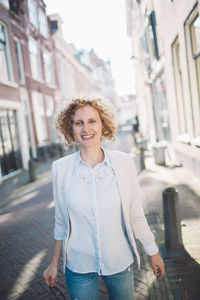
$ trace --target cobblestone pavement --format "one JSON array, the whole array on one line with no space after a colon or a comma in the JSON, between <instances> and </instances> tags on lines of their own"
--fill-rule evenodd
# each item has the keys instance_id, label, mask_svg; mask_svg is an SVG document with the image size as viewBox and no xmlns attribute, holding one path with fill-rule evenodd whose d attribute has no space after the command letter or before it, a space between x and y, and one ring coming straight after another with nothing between
<instances>
[{"instance_id":1,"label":"cobblestone pavement","mask_svg":"<svg viewBox=\"0 0 200 300\"><path fill-rule=\"evenodd\" d=\"M162 193L165 188L172 186L177 190L179 199L179 206L180 212L183 243L187 257L187 258L180 257L168 258L164 259L167 275L174 298L178 300L200 300L200 214L200 179L195 177L183 168L166 168L155 165L150 157L150 159L146 159L146 165L147 171L144 171L140 176L140 184L144 193L143 198L146 214L149 214L148 220L162 254L165 255L164 248L164 230L162 206Z\"/></svg>"}]
</instances>

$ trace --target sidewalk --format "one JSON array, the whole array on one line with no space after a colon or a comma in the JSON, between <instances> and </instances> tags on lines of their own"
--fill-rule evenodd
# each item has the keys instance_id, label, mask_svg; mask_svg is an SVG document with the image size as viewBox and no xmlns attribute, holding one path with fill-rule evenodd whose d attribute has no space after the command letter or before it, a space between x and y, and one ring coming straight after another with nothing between
<instances>
[{"instance_id":1,"label":"sidewalk","mask_svg":"<svg viewBox=\"0 0 200 300\"><path fill-rule=\"evenodd\" d=\"M13 177L0 184L0 208L7 205L9 203L7 202L12 202L17 197L18 193L19 195L23 193L23 191L27 190L27 192L33 187L38 187L43 185L51 180L51 171L50 173L52 162L58 158L54 157L54 158L48 160L44 162L36 162L34 163L35 167L35 171L36 181L30 183L30 179L29 170L22 170L21 173L20 173ZM65 150L65 155L68 155L75 151L73 148L70 148Z\"/></svg>"},{"instance_id":2,"label":"sidewalk","mask_svg":"<svg viewBox=\"0 0 200 300\"><path fill-rule=\"evenodd\" d=\"M37 180L17 189L5 199L0 201L0 222L1 226L0 233L1 237L0 242L0 262L1 266L0 287L0 299L48 300L53 299L49 294L42 278L42 272L50 260L53 244L52 238L53 222L53 209L50 181L51 176L50 169L51 161L37 169ZM146 159L146 169L139 175L143 196L143 204L148 221L154 234L161 253L161 255L164 242L164 229L162 213L162 192L166 187L173 186L178 189L182 223L183 225L182 230L184 246L191 258L190 260L170 259L165 259L166 274L163 280L157 281L154 276L148 258L144 253L143 249L139 247L142 259L141 270L135 270L135 300L182 300L186 299L196 300L200 299L200 207L200 180L194 177L183 168L178 168L172 169L155 165L152 157ZM109 300L105 287L100 279L100 300ZM66 291L64 278L60 270L59 283L62 289Z\"/></svg>"},{"instance_id":3,"label":"sidewalk","mask_svg":"<svg viewBox=\"0 0 200 300\"><path fill-rule=\"evenodd\" d=\"M178 192L179 198L179 203L182 228L182 233L184 248L189 255L189 259L173 258L175 259L165 259L166 274L165 279L167 277L174 299L183 299L200 300L200 214L200 179L196 178L184 168L168 168L155 165L152 158L146 158L146 170L141 173L140 178L140 183L143 193L143 202L148 221L154 234L161 253L163 253L164 235L164 229L162 207L162 193L165 188L170 187L175 187ZM160 299L166 299L161 297ZM162 286L160 290L162 291Z\"/></svg>"}]
</instances>

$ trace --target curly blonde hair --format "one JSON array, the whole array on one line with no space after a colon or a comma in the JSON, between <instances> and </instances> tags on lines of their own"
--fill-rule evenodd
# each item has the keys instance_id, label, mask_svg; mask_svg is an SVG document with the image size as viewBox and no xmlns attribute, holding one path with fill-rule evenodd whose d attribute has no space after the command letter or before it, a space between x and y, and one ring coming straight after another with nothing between
<instances>
[{"instance_id":1,"label":"curly blonde hair","mask_svg":"<svg viewBox=\"0 0 200 300\"><path fill-rule=\"evenodd\" d=\"M83 96L79 96L74 98L68 103L67 107L66 104L62 110L58 114L56 120L56 128L64 137L68 145L70 145L74 142L73 129L73 118L77 109L82 108L86 106L90 106L97 110L100 116L101 121L103 126L102 133L102 139L110 139L110 140L114 139L116 132L115 118L114 109L111 104L108 100L102 97L93 97Z\"/></svg>"}]
</instances>

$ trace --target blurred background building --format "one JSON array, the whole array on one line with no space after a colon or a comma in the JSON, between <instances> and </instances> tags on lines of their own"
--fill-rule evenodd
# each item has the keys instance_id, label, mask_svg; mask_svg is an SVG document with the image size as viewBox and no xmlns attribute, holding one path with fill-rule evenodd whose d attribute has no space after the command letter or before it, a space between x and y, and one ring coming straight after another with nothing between
<instances>
[{"instance_id":1,"label":"blurred background building","mask_svg":"<svg viewBox=\"0 0 200 300\"><path fill-rule=\"evenodd\" d=\"M185 1L179 0L167 0L163 1L155 0L126 0L127 14L127 34L131 37L132 43L132 59L136 74L136 101L138 109L139 124L146 137L151 145L155 145L164 141L168 144L169 156L173 161L174 159L171 149L174 149L176 156L176 161L180 162L197 176L200 176L200 14L200 1L190 0Z\"/></svg>"},{"instance_id":2,"label":"blurred background building","mask_svg":"<svg viewBox=\"0 0 200 300\"><path fill-rule=\"evenodd\" d=\"M30 0L18 1L0 0L0 159L1 163L0 174L0 183L28 168L28 164L30 160L44 161L50 157L54 157L61 149L61 138L56 134L54 123L54 117L60 102L77 93L98 93L110 98L114 101L115 97L114 83L111 75L110 63L98 58L92 49L89 53L84 53L84 56L88 56L88 63L84 62L81 53L72 45L67 44L62 35L62 21L59 15L46 16L46 6L42 0Z\"/></svg>"},{"instance_id":3,"label":"blurred background building","mask_svg":"<svg viewBox=\"0 0 200 300\"><path fill-rule=\"evenodd\" d=\"M98 57L94 50L76 49L74 45L67 43L63 37L62 28L62 20L58 14L47 16L45 3L41 0L29 0L19 1L0 0L0 158L1 162L0 175L0 183L28 168L30 160L44 161L62 152L63 139L55 132L54 117L60 103L78 93L93 94L100 94L110 99L118 110L118 125L131 125L139 140L144 139L148 144L149 149L162 148L167 145L166 152L169 160L173 164L181 163L189 169L196 175L200 175L200 15L200 0L170 0L126 0L127 24L127 34L131 38L132 52L130 62L136 72L132 82L135 87L135 94L120 96L116 93L114 81L112 75L110 61Z\"/></svg>"}]
</instances>

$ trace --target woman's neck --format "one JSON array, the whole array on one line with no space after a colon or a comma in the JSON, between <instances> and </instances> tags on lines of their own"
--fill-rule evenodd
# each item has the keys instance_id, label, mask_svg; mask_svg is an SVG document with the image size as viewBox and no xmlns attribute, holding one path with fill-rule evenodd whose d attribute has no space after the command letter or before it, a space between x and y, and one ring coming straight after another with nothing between
<instances>
[{"instance_id":1,"label":"woman's neck","mask_svg":"<svg viewBox=\"0 0 200 300\"><path fill-rule=\"evenodd\" d=\"M93 168L99 163L101 163L104 159L104 153L102 149L101 149L99 145L98 147L94 148L87 148L81 149L80 147L80 153L81 159L85 162L90 166Z\"/></svg>"}]
</instances>

